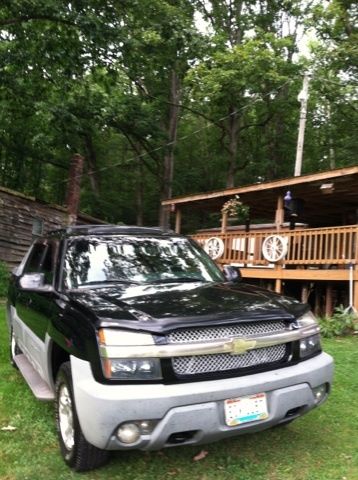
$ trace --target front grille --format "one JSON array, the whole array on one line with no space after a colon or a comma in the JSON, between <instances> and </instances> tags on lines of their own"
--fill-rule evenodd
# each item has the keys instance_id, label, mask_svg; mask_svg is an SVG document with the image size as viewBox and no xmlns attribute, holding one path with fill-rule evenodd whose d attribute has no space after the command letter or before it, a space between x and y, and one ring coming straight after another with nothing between
<instances>
[{"instance_id":1,"label":"front grille","mask_svg":"<svg viewBox=\"0 0 358 480\"><path fill-rule=\"evenodd\" d=\"M263 322L245 323L227 326L184 329L174 331L167 335L167 339L168 343L187 343L201 341L223 339L229 339L233 337L252 335L267 334L280 331L285 329L286 325L284 321L261 321Z\"/></svg>"},{"instance_id":2,"label":"front grille","mask_svg":"<svg viewBox=\"0 0 358 480\"><path fill-rule=\"evenodd\" d=\"M172 359L172 364L175 374L180 375L188 375L227 371L256 366L279 361L284 358L286 351L286 345L283 344L270 347L262 348L249 351L241 355L221 354L205 355L186 357L176 357Z\"/></svg>"},{"instance_id":3,"label":"front grille","mask_svg":"<svg viewBox=\"0 0 358 480\"><path fill-rule=\"evenodd\" d=\"M252 350L240 355L220 354L177 357L172 358L172 366L175 374L179 376L212 373L218 373L233 370L238 370L257 366L261 366L281 361L285 358L287 351L287 346L284 344ZM168 343L191 343L221 339L229 339L233 337L274 333L285 329L285 322L281 321L268 321L266 322L244 323L231 326L227 326L187 329L178 330L170 333L167 338Z\"/></svg>"}]
</instances>

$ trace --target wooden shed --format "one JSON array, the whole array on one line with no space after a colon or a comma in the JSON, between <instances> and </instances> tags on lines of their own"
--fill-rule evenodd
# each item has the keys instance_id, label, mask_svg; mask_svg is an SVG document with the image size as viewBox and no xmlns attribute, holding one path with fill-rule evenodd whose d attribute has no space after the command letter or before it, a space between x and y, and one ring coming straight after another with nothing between
<instances>
[{"instance_id":1,"label":"wooden shed","mask_svg":"<svg viewBox=\"0 0 358 480\"><path fill-rule=\"evenodd\" d=\"M350 167L216 191L173 198L163 202L175 215L175 230L180 233L183 215L190 215L195 209L221 212L224 203L238 194L241 201L250 208L250 225L229 225L227 214L221 214L221 224L214 228L197 231L191 236L206 248L212 248L215 243L221 253L214 259L220 264L233 264L241 267L242 276L246 279L260 283L277 291L290 293L299 285L297 294L303 301L312 300L316 309L331 314L334 304L345 303L358 310L358 166ZM270 261L264 256L270 241L275 248L282 248L285 254L276 261Z\"/></svg>"},{"instance_id":2,"label":"wooden shed","mask_svg":"<svg viewBox=\"0 0 358 480\"><path fill-rule=\"evenodd\" d=\"M6 188L0 187L0 261L4 262L11 268L18 264L21 260L32 242L36 237L51 230L62 227L69 224L71 219L67 208L42 202L32 197L10 190ZM94 224L105 223L100 220L84 214L77 215L77 223L82 224Z\"/></svg>"}]
</instances>

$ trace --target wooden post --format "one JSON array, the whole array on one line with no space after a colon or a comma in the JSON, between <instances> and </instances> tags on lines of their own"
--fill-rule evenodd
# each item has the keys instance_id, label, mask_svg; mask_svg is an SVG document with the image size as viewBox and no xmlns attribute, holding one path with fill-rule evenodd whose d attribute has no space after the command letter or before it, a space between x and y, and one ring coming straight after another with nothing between
<instances>
[{"instance_id":1,"label":"wooden post","mask_svg":"<svg viewBox=\"0 0 358 480\"><path fill-rule=\"evenodd\" d=\"M284 220L284 199L283 195L279 195L277 199L277 205L276 209L275 218L276 230L279 231L282 224L283 224Z\"/></svg>"},{"instance_id":2,"label":"wooden post","mask_svg":"<svg viewBox=\"0 0 358 480\"><path fill-rule=\"evenodd\" d=\"M275 292L281 294L282 292L282 280L280 278L276 278L275 283ZM281 266L280 270L282 268Z\"/></svg>"},{"instance_id":3,"label":"wooden post","mask_svg":"<svg viewBox=\"0 0 358 480\"><path fill-rule=\"evenodd\" d=\"M358 313L358 280L354 280L353 283L353 306L356 310ZM358 271L357 265L354 265L353 274L355 274L356 275Z\"/></svg>"},{"instance_id":4,"label":"wooden post","mask_svg":"<svg viewBox=\"0 0 358 480\"><path fill-rule=\"evenodd\" d=\"M353 284L353 306L358 312L358 281L354 281Z\"/></svg>"},{"instance_id":5,"label":"wooden post","mask_svg":"<svg viewBox=\"0 0 358 480\"><path fill-rule=\"evenodd\" d=\"M221 232L222 233L226 233L227 230L228 216L226 212L225 211L222 215Z\"/></svg>"},{"instance_id":6,"label":"wooden post","mask_svg":"<svg viewBox=\"0 0 358 480\"><path fill-rule=\"evenodd\" d=\"M175 232L179 234L181 230L181 220L182 216L181 213L181 209L177 208L176 210L175 227Z\"/></svg>"},{"instance_id":7,"label":"wooden post","mask_svg":"<svg viewBox=\"0 0 358 480\"><path fill-rule=\"evenodd\" d=\"M354 277L352 278L356 278L356 276L358 269L357 267L358 263L358 225L354 236L355 240L355 250L354 254L355 256L353 264L353 273ZM353 306L355 309L357 313L358 311L358 281L354 279L353 284ZM358 210L356 210L357 220L357 224L358 222Z\"/></svg>"},{"instance_id":8,"label":"wooden post","mask_svg":"<svg viewBox=\"0 0 358 480\"><path fill-rule=\"evenodd\" d=\"M328 282L326 286L326 295L325 314L327 316L332 316L333 310L333 292L332 283Z\"/></svg>"},{"instance_id":9,"label":"wooden post","mask_svg":"<svg viewBox=\"0 0 358 480\"><path fill-rule=\"evenodd\" d=\"M302 286L301 295L301 299L302 303L307 303L309 294L309 287L307 283L303 283Z\"/></svg>"},{"instance_id":10,"label":"wooden post","mask_svg":"<svg viewBox=\"0 0 358 480\"><path fill-rule=\"evenodd\" d=\"M282 292L282 279L280 278L282 271L282 264L280 263L276 263L274 269L277 276L277 277L275 280L275 286L274 291L277 293L281 294Z\"/></svg>"},{"instance_id":11,"label":"wooden post","mask_svg":"<svg viewBox=\"0 0 358 480\"><path fill-rule=\"evenodd\" d=\"M315 285L315 298L314 313L316 316L320 316L322 311L321 304L321 299L322 291L321 286L319 282L316 282Z\"/></svg>"},{"instance_id":12,"label":"wooden post","mask_svg":"<svg viewBox=\"0 0 358 480\"><path fill-rule=\"evenodd\" d=\"M279 231L282 224L284 220L284 199L283 195L279 195L277 199L277 205L275 215L275 221L277 233ZM280 278L276 278L275 281L275 292L278 293L282 293L282 281ZM282 264L278 263L279 264L276 264L274 268L278 276L282 268Z\"/></svg>"}]
</instances>

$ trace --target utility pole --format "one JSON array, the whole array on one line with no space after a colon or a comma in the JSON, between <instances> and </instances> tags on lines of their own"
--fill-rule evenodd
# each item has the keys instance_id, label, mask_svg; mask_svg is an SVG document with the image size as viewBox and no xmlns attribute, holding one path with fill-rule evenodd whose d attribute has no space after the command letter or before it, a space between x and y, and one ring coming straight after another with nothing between
<instances>
[{"instance_id":1,"label":"utility pole","mask_svg":"<svg viewBox=\"0 0 358 480\"><path fill-rule=\"evenodd\" d=\"M303 150L304 140L305 128L307 113L307 104L309 95L308 92L309 83L311 76L307 72L304 76L302 89L298 96L298 100L301 104L300 111L299 128L297 144L295 165L294 176L301 176L302 164Z\"/></svg>"}]
</instances>

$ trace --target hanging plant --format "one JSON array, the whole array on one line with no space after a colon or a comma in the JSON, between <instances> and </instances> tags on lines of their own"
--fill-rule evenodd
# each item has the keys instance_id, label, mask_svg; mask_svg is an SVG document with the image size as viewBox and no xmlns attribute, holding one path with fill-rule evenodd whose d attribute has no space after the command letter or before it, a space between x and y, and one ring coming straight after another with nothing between
<instances>
[{"instance_id":1,"label":"hanging plant","mask_svg":"<svg viewBox=\"0 0 358 480\"><path fill-rule=\"evenodd\" d=\"M239 222L245 223L249 220L250 214L250 207L244 204L240 199L239 195L235 195L232 199L228 200L223 206L221 210L222 213L226 213L229 218L235 218Z\"/></svg>"}]
</instances>

